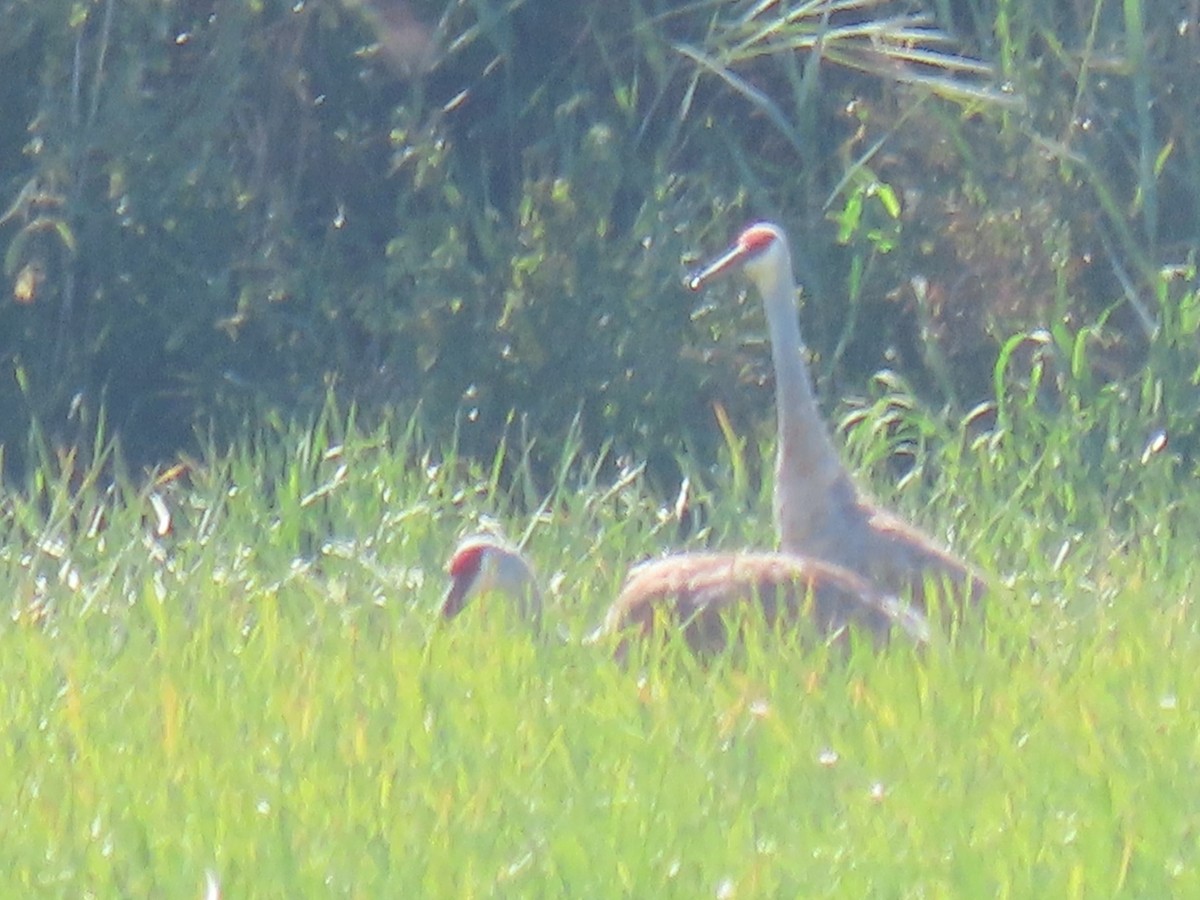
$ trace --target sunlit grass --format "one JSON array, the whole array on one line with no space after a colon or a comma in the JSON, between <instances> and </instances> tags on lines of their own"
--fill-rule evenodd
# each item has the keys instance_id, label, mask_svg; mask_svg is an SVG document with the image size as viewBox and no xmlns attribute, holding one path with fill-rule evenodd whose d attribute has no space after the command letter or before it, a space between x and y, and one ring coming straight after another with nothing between
<instances>
[{"instance_id":1,"label":"sunlit grass","mask_svg":"<svg viewBox=\"0 0 1200 900\"><path fill-rule=\"evenodd\" d=\"M754 485L740 459L692 475L691 504L703 527L689 533L638 476L592 465L568 445L549 500L524 513L533 484L501 488L499 462L475 465L427 446L412 426L364 431L333 410L307 428L281 428L157 478L116 477L107 457L82 465L48 455L24 487L4 495L0 579L11 613L0 630L0 824L0 891L6 895L201 896L210 873L226 896L979 896L1186 895L1195 891L1200 765L1194 722L1200 687L1192 593L1198 512L1169 453L1125 461L1119 440L1090 461L1069 418L1016 409L1000 431L957 430L913 407L889 427L875 427L893 403L885 396L843 430L849 454L874 490L977 561L996 585L989 616L923 652L855 646L848 655L764 637L704 667L673 645L641 649L626 668L575 641L597 621L630 563L672 547L769 545L771 532L767 486ZM550 636L540 641L502 604L479 603L448 625L435 620L443 560L458 534L490 521L526 543L548 592ZM896 440L913 441L919 470L896 486L883 463ZM729 455L760 451L731 441Z\"/></svg>"}]
</instances>

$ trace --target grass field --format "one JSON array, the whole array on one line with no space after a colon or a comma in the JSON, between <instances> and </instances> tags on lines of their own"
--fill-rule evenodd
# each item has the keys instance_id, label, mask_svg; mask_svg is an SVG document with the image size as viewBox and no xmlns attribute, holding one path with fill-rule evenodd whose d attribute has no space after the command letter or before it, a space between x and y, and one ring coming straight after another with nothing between
<instances>
[{"instance_id":1,"label":"grass field","mask_svg":"<svg viewBox=\"0 0 1200 900\"><path fill-rule=\"evenodd\" d=\"M734 442L718 471L692 472L693 506L706 512L705 525L682 538L680 522L637 478L595 469L568 446L550 500L542 505L510 447L514 487L499 488L499 466L474 467L426 445L410 426L365 432L334 412L307 429L281 427L160 481L116 476L109 461L44 457L26 484L3 496L0 591L12 601L0 634L0 892L3 896L380 897L1196 896L1200 889L1200 733L1196 725L1200 648L1192 601L1200 502L1171 449L1142 455L1146 435L1109 405L1053 415L1022 405L979 434L884 398L848 420L840 436L865 484L978 562L996 585L989 616L919 654L903 646L838 654L762 636L704 668L674 646L647 650L627 668L575 640L598 620L629 563L671 548L770 544L768 489L746 475L749 449ZM478 604L448 626L435 621L444 559L457 535L489 517L527 545L548 587L552 638L537 641L503 604ZM898 440L914 450L918 466L898 485L884 467Z\"/></svg>"}]
</instances>

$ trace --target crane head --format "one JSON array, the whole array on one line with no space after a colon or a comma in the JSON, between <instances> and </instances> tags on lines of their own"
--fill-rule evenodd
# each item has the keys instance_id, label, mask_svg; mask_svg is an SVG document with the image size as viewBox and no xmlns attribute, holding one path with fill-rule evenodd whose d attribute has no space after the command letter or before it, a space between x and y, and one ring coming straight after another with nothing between
<instances>
[{"instance_id":1,"label":"crane head","mask_svg":"<svg viewBox=\"0 0 1200 900\"><path fill-rule=\"evenodd\" d=\"M446 619L455 617L477 596L492 591L508 594L520 601L524 612L535 617L540 611L540 600L535 577L529 564L518 550L508 546L490 535L477 535L466 538L459 543L446 566L450 581L442 601L441 612Z\"/></svg>"},{"instance_id":2,"label":"crane head","mask_svg":"<svg viewBox=\"0 0 1200 900\"><path fill-rule=\"evenodd\" d=\"M790 277L790 264L786 237L781 228L771 223L759 222L746 228L725 252L698 270L687 279L687 287L696 292L710 280L736 266L742 266L750 277L761 290L768 282L779 280L786 272Z\"/></svg>"}]
</instances>

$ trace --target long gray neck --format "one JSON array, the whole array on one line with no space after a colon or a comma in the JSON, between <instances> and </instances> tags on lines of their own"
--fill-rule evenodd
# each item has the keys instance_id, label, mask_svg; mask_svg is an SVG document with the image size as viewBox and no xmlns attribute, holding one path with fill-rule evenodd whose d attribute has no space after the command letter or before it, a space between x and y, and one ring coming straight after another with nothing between
<instances>
[{"instance_id":1,"label":"long gray neck","mask_svg":"<svg viewBox=\"0 0 1200 900\"><path fill-rule=\"evenodd\" d=\"M524 592L519 599L521 615L531 623L536 631L541 631L543 620L543 606L541 593L536 581L531 580L527 585Z\"/></svg>"},{"instance_id":2,"label":"long gray neck","mask_svg":"<svg viewBox=\"0 0 1200 900\"><path fill-rule=\"evenodd\" d=\"M775 389L778 435L776 474L774 497L777 534L782 549L793 552L813 550L813 542L830 532L826 524L835 513L834 506L839 497L835 485L845 472L823 421L805 360L794 295L794 282L789 265L781 270L777 279L760 284L770 333L776 384Z\"/></svg>"},{"instance_id":3,"label":"long gray neck","mask_svg":"<svg viewBox=\"0 0 1200 900\"><path fill-rule=\"evenodd\" d=\"M515 597L520 615L540 628L542 617L542 596L536 575L528 561L517 551L507 550L500 555L498 569L496 576L498 584L509 593Z\"/></svg>"}]
</instances>

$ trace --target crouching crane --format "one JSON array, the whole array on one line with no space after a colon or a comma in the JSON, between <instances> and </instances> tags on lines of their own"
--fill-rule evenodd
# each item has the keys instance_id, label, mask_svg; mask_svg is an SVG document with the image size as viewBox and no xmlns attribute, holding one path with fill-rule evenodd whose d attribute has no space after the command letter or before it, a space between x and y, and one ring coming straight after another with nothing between
<instances>
[{"instance_id":1,"label":"crouching crane","mask_svg":"<svg viewBox=\"0 0 1200 900\"><path fill-rule=\"evenodd\" d=\"M587 643L615 642L618 656L624 655L629 637L646 637L660 625L680 629L690 648L703 653L718 651L728 643L727 622L740 609L759 610L769 627L809 628L828 640L836 640L852 629L859 629L881 642L896 634L920 644L929 640L929 628L923 616L854 573L832 564L775 553L682 553L634 566L600 626L588 636ZM523 615L538 622L541 616L541 593L532 567L519 551L491 536L472 536L461 541L447 565L450 581L440 610L445 618L453 618L478 596L491 591L515 598Z\"/></svg>"}]
</instances>

